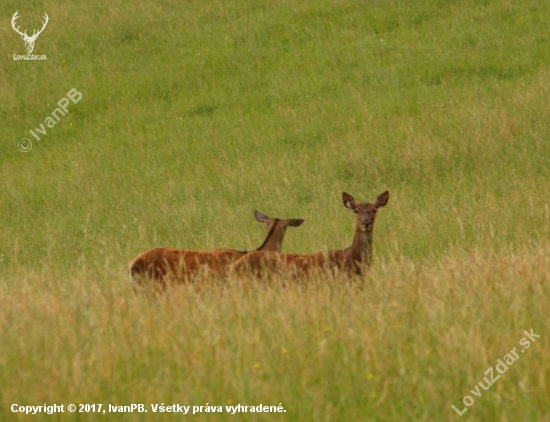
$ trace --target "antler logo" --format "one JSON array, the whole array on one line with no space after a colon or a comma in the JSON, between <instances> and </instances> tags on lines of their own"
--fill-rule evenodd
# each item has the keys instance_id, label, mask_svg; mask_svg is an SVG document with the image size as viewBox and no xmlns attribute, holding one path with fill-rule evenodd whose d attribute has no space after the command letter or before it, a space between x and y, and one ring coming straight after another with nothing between
<instances>
[{"instance_id":1,"label":"antler logo","mask_svg":"<svg viewBox=\"0 0 550 422\"><path fill-rule=\"evenodd\" d=\"M15 31L20 34L25 43L25 48L30 55L33 51L36 39L42 33L46 26L49 20L49 18L47 14L44 15L45 20L42 27L39 31L33 30L33 34L29 37L26 32L21 32L17 26L16 28L16 21L18 17L18 11L16 11L12 19L12 26Z\"/></svg>"}]
</instances>

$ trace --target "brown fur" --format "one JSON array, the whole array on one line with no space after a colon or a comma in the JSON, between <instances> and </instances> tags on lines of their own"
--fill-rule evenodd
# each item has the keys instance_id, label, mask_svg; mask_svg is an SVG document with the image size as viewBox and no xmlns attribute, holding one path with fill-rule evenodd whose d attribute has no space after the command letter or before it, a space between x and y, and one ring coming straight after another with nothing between
<instances>
[{"instance_id":1,"label":"brown fur","mask_svg":"<svg viewBox=\"0 0 550 422\"><path fill-rule=\"evenodd\" d=\"M209 251L198 251L163 248L155 248L141 253L129 263L129 271L131 279L138 284L144 277L156 281L165 286L167 277L176 281L188 281L200 274L207 276L214 275L221 278L226 276L230 264L244 256L249 252L226 249L221 249ZM305 221L301 219L286 219L270 218L258 211L255 211L256 220L267 225L267 234L265 240L257 250L276 252L280 251L285 232L288 226L298 227Z\"/></svg>"},{"instance_id":2,"label":"brown fur","mask_svg":"<svg viewBox=\"0 0 550 422\"><path fill-rule=\"evenodd\" d=\"M324 270L340 271L350 274L361 274L362 267L370 265L372 257L372 234L377 210L386 205L389 199L389 192L386 191L378 196L374 203L356 203L352 196L344 192L342 197L345 206L357 213L354 237L352 245L346 249L329 251L310 254L275 254L264 251L254 251L244 256L231 266L231 272L237 274L253 273L256 277L266 273L290 273L296 275L306 275L314 271Z\"/></svg>"}]
</instances>

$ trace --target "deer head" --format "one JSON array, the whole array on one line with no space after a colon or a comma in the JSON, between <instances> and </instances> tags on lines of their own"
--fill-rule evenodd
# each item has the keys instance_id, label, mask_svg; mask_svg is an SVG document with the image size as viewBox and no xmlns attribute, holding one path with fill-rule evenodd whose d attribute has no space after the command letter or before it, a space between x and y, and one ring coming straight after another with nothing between
<instances>
[{"instance_id":1,"label":"deer head","mask_svg":"<svg viewBox=\"0 0 550 422\"><path fill-rule=\"evenodd\" d=\"M378 209L385 206L389 199L389 192L385 191L377 197L374 203L357 203L352 196L344 192L342 196L344 206L356 212L356 226L354 240L351 247L346 250L347 257L347 261L346 265L356 274L362 274L361 263L365 263L368 267L371 263L372 255L373 227Z\"/></svg>"},{"instance_id":2,"label":"deer head","mask_svg":"<svg viewBox=\"0 0 550 422\"><path fill-rule=\"evenodd\" d=\"M378 196L374 203L357 203L352 196L344 192L342 197L345 207L346 207L352 210L357 214L356 223L357 229L361 232L372 232L376 215L378 209L385 206L389 199L389 192L386 191Z\"/></svg>"},{"instance_id":3,"label":"deer head","mask_svg":"<svg viewBox=\"0 0 550 422\"><path fill-rule=\"evenodd\" d=\"M49 20L49 18L47 14L44 15L45 20L42 27L39 31L33 30L33 34L30 36L27 35L26 30L22 33L16 25L16 21L18 17L18 11L16 11L12 19L12 26L17 33L20 34L25 43L25 47L29 55L33 51L36 39L45 28Z\"/></svg>"}]
</instances>

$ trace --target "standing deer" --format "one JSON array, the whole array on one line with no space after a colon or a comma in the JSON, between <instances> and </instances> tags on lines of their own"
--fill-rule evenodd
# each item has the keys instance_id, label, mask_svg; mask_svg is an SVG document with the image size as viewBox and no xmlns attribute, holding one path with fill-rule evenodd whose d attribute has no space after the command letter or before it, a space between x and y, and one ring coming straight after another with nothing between
<instances>
[{"instance_id":1,"label":"standing deer","mask_svg":"<svg viewBox=\"0 0 550 422\"><path fill-rule=\"evenodd\" d=\"M20 34L25 43L25 47L27 51L30 55L33 51L36 39L42 33L46 26L49 20L49 18L47 14L44 15L45 20L42 27L39 31L33 30L33 34L30 36L27 35L27 31L21 32L17 26L16 28L16 21L18 18L18 11L16 11L12 18L12 21L11 21L13 29L19 34Z\"/></svg>"},{"instance_id":2,"label":"standing deer","mask_svg":"<svg viewBox=\"0 0 550 422\"><path fill-rule=\"evenodd\" d=\"M141 253L129 263L129 271L131 280L138 285L143 277L155 280L165 287L167 277L170 276L177 281L189 281L204 270L221 278L227 277L229 265L247 254L249 252L229 249L221 249L209 251L198 251L161 248L155 248ZM256 210L254 214L257 221L266 224L267 228L266 238L257 251L279 252L287 227L297 227L303 224L304 219L287 219L271 218Z\"/></svg>"},{"instance_id":3,"label":"standing deer","mask_svg":"<svg viewBox=\"0 0 550 422\"><path fill-rule=\"evenodd\" d=\"M355 212L356 218L354 238L351 246L343 250L335 250L310 254L275 254L264 251L254 251L244 256L232 265L230 269L231 273L240 275L250 273L260 277L264 271L270 274L276 272L287 272L297 275L306 275L315 270L339 270L346 273L360 275L364 266L370 266L372 259L372 251L373 229L377 211L386 205L389 199L389 192L385 191L377 197L374 203L357 203L352 196L344 192L342 196L344 205Z\"/></svg>"}]
</instances>

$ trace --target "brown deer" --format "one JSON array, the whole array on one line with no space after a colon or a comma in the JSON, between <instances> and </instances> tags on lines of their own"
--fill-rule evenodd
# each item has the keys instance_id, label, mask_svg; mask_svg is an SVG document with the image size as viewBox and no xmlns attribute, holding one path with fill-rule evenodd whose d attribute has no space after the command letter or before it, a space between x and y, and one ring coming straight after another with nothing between
<instances>
[{"instance_id":1,"label":"brown deer","mask_svg":"<svg viewBox=\"0 0 550 422\"><path fill-rule=\"evenodd\" d=\"M227 276L229 265L247 254L249 252L229 249L221 249L209 251L198 251L161 248L155 248L141 253L129 263L129 271L131 280L138 285L146 278L156 281L165 288L167 276L177 281L189 281L204 271L206 275L214 275L221 279ZM280 251L285 232L287 227L297 227L303 224L304 219L287 219L271 218L256 210L254 214L257 221L267 224L267 237L256 251L269 251L274 253Z\"/></svg>"},{"instance_id":2,"label":"brown deer","mask_svg":"<svg viewBox=\"0 0 550 422\"><path fill-rule=\"evenodd\" d=\"M361 275L363 267L370 265L372 260L372 251L373 229L377 211L386 205L389 199L389 192L387 191L378 196L374 203L357 203L352 196L344 192L342 196L344 205L356 213L356 220L354 238L351 246L343 250L334 250L310 254L275 254L265 251L254 251L244 256L231 265L230 272L239 275L250 273L260 277L264 272L268 274L277 273L290 273L296 275L307 275L314 270L338 270L350 274Z\"/></svg>"}]
</instances>

